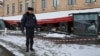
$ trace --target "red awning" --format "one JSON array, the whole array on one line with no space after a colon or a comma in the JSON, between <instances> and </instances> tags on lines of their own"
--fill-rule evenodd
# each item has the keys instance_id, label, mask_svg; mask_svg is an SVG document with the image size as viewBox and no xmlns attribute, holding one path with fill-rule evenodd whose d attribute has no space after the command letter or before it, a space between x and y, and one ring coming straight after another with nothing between
<instances>
[{"instance_id":1,"label":"red awning","mask_svg":"<svg viewBox=\"0 0 100 56\"><path fill-rule=\"evenodd\" d=\"M59 18L47 19L39 21L38 20L38 24L41 24L39 25L44 24L54 23L65 22L72 21L72 16L68 16L70 17L63 17ZM18 22L21 22L17 20L4 20L8 23L11 24L18 25Z\"/></svg>"},{"instance_id":2,"label":"red awning","mask_svg":"<svg viewBox=\"0 0 100 56\"><path fill-rule=\"evenodd\" d=\"M5 20L5 22L7 22L9 24L18 26L19 24L17 23L21 21L16 20Z\"/></svg>"},{"instance_id":3,"label":"red awning","mask_svg":"<svg viewBox=\"0 0 100 56\"><path fill-rule=\"evenodd\" d=\"M43 20L38 22L38 24L43 24L54 23L65 22L72 21L72 16L68 16L70 17L63 17L59 18L49 19Z\"/></svg>"}]
</instances>

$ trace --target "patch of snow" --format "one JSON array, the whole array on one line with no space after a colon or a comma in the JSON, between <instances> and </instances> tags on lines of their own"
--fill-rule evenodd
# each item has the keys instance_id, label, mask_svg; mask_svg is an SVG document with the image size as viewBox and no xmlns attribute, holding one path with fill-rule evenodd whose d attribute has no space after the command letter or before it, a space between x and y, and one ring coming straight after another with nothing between
<instances>
[{"instance_id":1,"label":"patch of snow","mask_svg":"<svg viewBox=\"0 0 100 56\"><path fill-rule=\"evenodd\" d=\"M44 34L43 32L36 35L45 36L49 33L45 33Z\"/></svg>"},{"instance_id":2,"label":"patch of snow","mask_svg":"<svg viewBox=\"0 0 100 56\"><path fill-rule=\"evenodd\" d=\"M45 34L47 35L43 37L52 37L63 38L67 36L64 34L52 33L48 33L50 34Z\"/></svg>"},{"instance_id":3,"label":"patch of snow","mask_svg":"<svg viewBox=\"0 0 100 56\"><path fill-rule=\"evenodd\" d=\"M67 35L68 38L72 37L70 36L72 35Z\"/></svg>"},{"instance_id":4,"label":"patch of snow","mask_svg":"<svg viewBox=\"0 0 100 56\"><path fill-rule=\"evenodd\" d=\"M16 34L21 34L23 33L19 30L14 31L10 30L8 30L7 33Z\"/></svg>"}]
</instances>

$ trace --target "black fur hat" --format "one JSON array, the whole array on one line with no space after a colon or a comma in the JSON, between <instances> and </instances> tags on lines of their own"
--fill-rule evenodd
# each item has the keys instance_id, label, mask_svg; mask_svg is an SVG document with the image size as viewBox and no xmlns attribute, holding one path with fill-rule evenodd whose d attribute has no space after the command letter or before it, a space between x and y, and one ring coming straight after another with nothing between
<instances>
[{"instance_id":1,"label":"black fur hat","mask_svg":"<svg viewBox=\"0 0 100 56\"><path fill-rule=\"evenodd\" d=\"M28 7L28 10L34 11L34 8L30 7Z\"/></svg>"}]
</instances>

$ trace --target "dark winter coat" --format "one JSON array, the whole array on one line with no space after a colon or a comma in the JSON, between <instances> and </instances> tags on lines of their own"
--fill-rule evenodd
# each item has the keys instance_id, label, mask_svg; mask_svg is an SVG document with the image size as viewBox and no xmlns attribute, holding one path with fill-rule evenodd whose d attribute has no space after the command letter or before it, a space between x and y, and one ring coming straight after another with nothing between
<instances>
[{"instance_id":1,"label":"dark winter coat","mask_svg":"<svg viewBox=\"0 0 100 56\"><path fill-rule=\"evenodd\" d=\"M36 16L33 14L29 14L27 11L23 16L21 22L21 30L24 30L24 28L36 28L37 30L37 23Z\"/></svg>"}]
</instances>

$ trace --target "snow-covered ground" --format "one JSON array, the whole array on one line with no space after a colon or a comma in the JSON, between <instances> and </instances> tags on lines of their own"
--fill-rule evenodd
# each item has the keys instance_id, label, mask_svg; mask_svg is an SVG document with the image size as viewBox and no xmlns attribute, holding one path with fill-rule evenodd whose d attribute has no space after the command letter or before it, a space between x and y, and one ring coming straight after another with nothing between
<instances>
[{"instance_id":1,"label":"snow-covered ground","mask_svg":"<svg viewBox=\"0 0 100 56\"><path fill-rule=\"evenodd\" d=\"M35 43L33 49L34 47L37 56L100 56L100 45L85 45L71 44L56 44L52 42L47 41L39 40L35 38ZM18 36L14 36L9 35L5 36L4 37L0 36L0 45L2 45L12 52L17 56L25 56L23 52L22 54L19 50L19 49L15 48L18 47L20 47L25 49L25 37ZM11 43L13 44L17 47L8 46L11 45L8 43ZM22 51L26 51L24 50L22 49Z\"/></svg>"},{"instance_id":2,"label":"snow-covered ground","mask_svg":"<svg viewBox=\"0 0 100 56\"><path fill-rule=\"evenodd\" d=\"M16 34L22 34L21 30L7 30L7 33Z\"/></svg>"},{"instance_id":3,"label":"snow-covered ground","mask_svg":"<svg viewBox=\"0 0 100 56\"><path fill-rule=\"evenodd\" d=\"M67 37L65 36L70 37L69 35L57 33L48 33L38 32L40 33L36 35L41 35L41 36L45 37L58 38L63 38ZM8 31L8 33L15 34L22 34L21 31Z\"/></svg>"},{"instance_id":4,"label":"snow-covered ground","mask_svg":"<svg viewBox=\"0 0 100 56\"><path fill-rule=\"evenodd\" d=\"M54 33L50 33L44 36L45 37L56 37L63 38L67 36L64 34Z\"/></svg>"},{"instance_id":5,"label":"snow-covered ground","mask_svg":"<svg viewBox=\"0 0 100 56\"><path fill-rule=\"evenodd\" d=\"M24 56L24 54L20 53L17 49L13 48L8 45L4 44L6 43L0 42L0 45L4 46L4 47L13 53L14 55L19 56Z\"/></svg>"}]
</instances>

